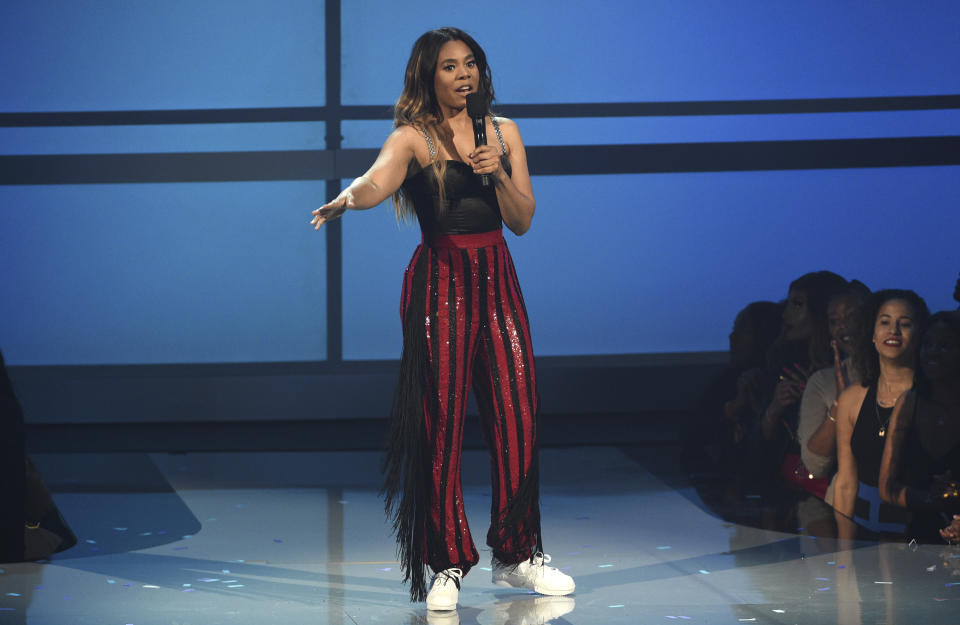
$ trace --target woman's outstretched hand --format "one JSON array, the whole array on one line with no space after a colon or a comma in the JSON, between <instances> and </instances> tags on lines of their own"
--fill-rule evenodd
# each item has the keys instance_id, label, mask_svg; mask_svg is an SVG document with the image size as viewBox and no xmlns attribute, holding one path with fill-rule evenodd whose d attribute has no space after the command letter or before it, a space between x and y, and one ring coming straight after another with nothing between
<instances>
[{"instance_id":1,"label":"woman's outstretched hand","mask_svg":"<svg viewBox=\"0 0 960 625\"><path fill-rule=\"evenodd\" d=\"M309 223L315 227L315 230L319 230L321 226L327 222L338 218L348 209L355 207L353 195L348 189L340 193L337 198L315 210L311 212L314 216Z\"/></svg>"}]
</instances>

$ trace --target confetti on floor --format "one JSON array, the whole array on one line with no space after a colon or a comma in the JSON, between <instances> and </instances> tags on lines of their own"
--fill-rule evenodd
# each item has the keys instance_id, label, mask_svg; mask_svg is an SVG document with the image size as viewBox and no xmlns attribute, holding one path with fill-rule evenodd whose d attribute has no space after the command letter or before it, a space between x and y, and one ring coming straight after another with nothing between
<instances>
[{"instance_id":1,"label":"confetti on floor","mask_svg":"<svg viewBox=\"0 0 960 625\"><path fill-rule=\"evenodd\" d=\"M702 569L700 569L699 572L701 574L710 574L710 572L706 570Z\"/></svg>"}]
</instances>

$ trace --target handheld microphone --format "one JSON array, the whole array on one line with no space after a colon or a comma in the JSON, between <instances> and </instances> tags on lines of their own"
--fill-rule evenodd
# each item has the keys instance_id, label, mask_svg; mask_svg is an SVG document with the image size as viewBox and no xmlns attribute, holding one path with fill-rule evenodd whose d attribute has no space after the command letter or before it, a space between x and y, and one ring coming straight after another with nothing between
<instances>
[{"instance_id":1,"label":"handheld microphone","mask_svg":"<svg viewBox=\"0 0 960 625\"><path fill-rule=\"evenodd\" d=\"M487 144L485 119L487 110L487 104L485 96L479 92L472 92L466 95L466 101L467 113L472 120L476 147L482 146ZM480 174L481 184L486 187L490 185L490 174Z\"/></svg>"}]
</instances>

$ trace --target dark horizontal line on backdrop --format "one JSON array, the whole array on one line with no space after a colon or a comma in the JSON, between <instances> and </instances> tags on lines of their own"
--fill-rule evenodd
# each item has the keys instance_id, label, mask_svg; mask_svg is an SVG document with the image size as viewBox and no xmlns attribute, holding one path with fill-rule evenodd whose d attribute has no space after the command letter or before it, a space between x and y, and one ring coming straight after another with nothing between
<instances>
[{"instance_id":1,"label":"dark horizontal line on backdrop","mask_svg":"<svg viewBox=\"0 0 960 625\"><path fill-rule=\"evenodd\" d=\"M498 114L520 118L552 118L737 115L929 110L936 109L960 109L960 94L914 96L698 101L517 104L498 104L494 107ZM49 127L72 126L297 122L324 121L330 119L355 120L393 119L392 105L357 105L334 107L319 106L298 107L96 111L0 113L0 127Z\"/></svg>"},{"instance_id":2,"label":"dark horizontal line on backdrop","mask_svg":"<svg viewBox=\"0 0 960 625\"><path fill-rule=\"evenodd\" d=\"M932 137L693 143L561 146L532 146L527 149L530 171L536 175L614 174L785 170L960 165L960 136ZM286 151L0 156L0 184L9 185L314 180L353 178L363 173L377 155L378 149L346 149L342 150L302 150Z\"/></svg>"},{"instance_id":3,"label":"dark horizontal line on backdrop","mask_svg":"<svg viewBox=\"0 0 960 625\"><path fill-rule=\"evenodd\" d=\"M14 378L35 380L55 378L67 381L82 381L107 378L132 379L148 377L190 379L209 377L223 377L325 375L341 374L350 375L374 372L394 374L399 364L399 357L392 359L360 360L347 359L333 364L329 360L213 363L87 364L52 365L7 365ZM537 367L577 370L583 368L600 369L608 368L725 365L728 359L727 352L715 351L686 352L570 355L564 356L536 356Z\"/></svg>"}]
</instances>

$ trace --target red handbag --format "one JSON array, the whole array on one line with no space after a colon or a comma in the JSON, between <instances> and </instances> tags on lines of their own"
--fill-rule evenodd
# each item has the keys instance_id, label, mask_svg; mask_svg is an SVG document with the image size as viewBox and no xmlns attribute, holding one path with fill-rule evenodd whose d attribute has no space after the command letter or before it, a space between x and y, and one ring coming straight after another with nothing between
<instances>
[{"instance_id":1,"label":"red handbag","mask_svg":"<svg viewBox=\"0 0 960 625\"><path fill-rule=\"evenodd\" d=\"M817 478L812 475L805 466L799 454L793 453L786 453L783 462L781 466L780 473L784 480L794 487L807 492L821 499L825 499L826 492L829 485L829 478L825 477Z\"/></svg>"}]
</instances>

